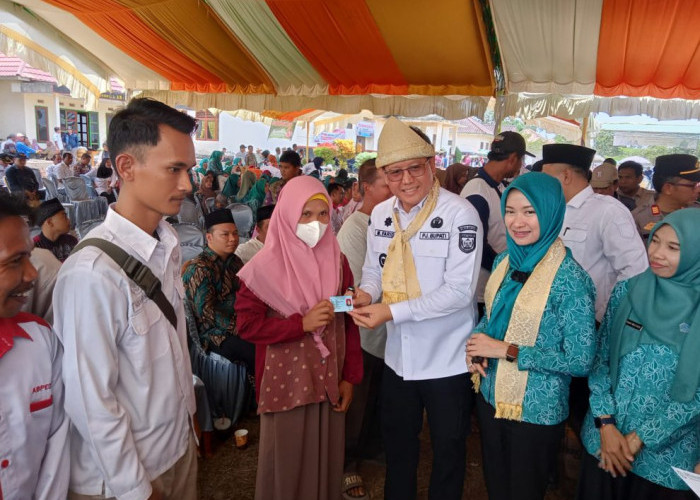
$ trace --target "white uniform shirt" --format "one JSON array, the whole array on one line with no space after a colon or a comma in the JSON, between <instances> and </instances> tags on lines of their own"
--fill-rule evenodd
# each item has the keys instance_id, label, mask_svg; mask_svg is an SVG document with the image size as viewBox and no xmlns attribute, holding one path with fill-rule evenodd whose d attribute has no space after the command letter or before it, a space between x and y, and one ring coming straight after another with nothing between
<instances>
[{"instance_id":1,"label":"white uniform shirt","mask_svg":"<svg viewBox=\"0 0 700 500\"><path fill-rule=\"evenodd\" d=\"M596 320L602 321L612 289L617 282L633 277L647 269L648 259L644 245L637 232L635 223L629 210L617 200L610 196L595 194L592 188L588 186L571 199L567 204L563 227L560 235L566 246L570 248L575 259L590 275L596 287Z\"/></svg>"},{"instance_id":2,"label":"white uniform shirt","mask_svg":"<svg viewBox=\"0 0 700 500\"><path fill-rule=\"evenodd\" d=\"M69 476L69 452L67 439L69 424L63 409L63 384L61 378L61 345L51 329L26 313L18 317L3 320L1 342L3 349L10 340L14 343L10 350L0 357L0 472L0 498L7 500L46 499L64 500L67 496Z\"/></svg>"},{"instance_id":3,"label":"white uniform shirt","mask_svg":"<svg viewBox=\"0 0 700 500\"><path fill-rule=\"evenodd\" d=\"M478 303L484 303L484 291L490 275L491 269L495 256L505 251L507 247L506 230L501 210L501 198L498 193L503 193L505 188L501 182L497 184L489 177L480 177L476 176L467 183L459 195L472 203L478 211L483 224L487 219L488 225L485 242L492 249L491 253L485 244L481 260L485 260L480 269L477 290L477 299ZM485 171L480 169L478 175L484 175Z\"/></svg>"},{"instance_id":4,"label":"white uniform shirt","mask_svg":"<svg viewBox=\"0 0 700 500\"><path fill-rule=\"evenodd\" d=\"M405 380L436 379L465 373L467 369L465 361L465 344L475 325L476 313L475 292L482 252L481 237L482 226L475 208L464 199L441 188L437 205L424 224L410 241L422 294L421 297L390 305L393 319L386 324L388 334L385 355L385 363ZM393 212L397 210L401 227L406 229L425 203L426 199L406 213L400 206L395 196L374 207L368 231L367 251L362 273L361 288L370 294L374 303L381 299L382 287L382 270L390 242L394 235Z\"/></svg>"},{"instance_id":5,"label":"white uniform shirt","mask_svg":"<svg viewBox=\"0 0 700 500\"><path fill-rule=\"evenodd\" d=\"M66 412L71 419L71 491L81 494L115 496L120 500L145 499L151 494L151 481L171 467L187 451L191 418L195 410L195 404L183 306L184 290L180 275L180 253L177 235L170 225L161 221L157 229L159 241L110 208L103 224L91 231L90 236L111 241L149 267L162 284L163 291L177 312L178 328L174 329L155 303L147 298L142 290L128 278L111 258L93 246L86 248L68 258L61 268L54 291L55 328L64 345L64 383L66 387Z\"/></svg>"},{"instance_id":6,"label":"white uniform shirt","mask_svg":"<svg viewBox=\"0 0 700 500\"><path fill-rule=\"evenodd\" d=\"M343 225L337 236L338 242L342 253L346 256L353 275L355 286L359 288L362 278L362 268L365 260L367 245L367 229L370 218L367 214L358 211L350 215ZM359 328L361 344L362 349L379 358L384 358L387 332L385 323L374 329Z\"/></svg>"},{"instance_id":7,"label":"white uniform shirt","mask_svg":"<svg viewBox=\"0 0 700 500\"><path fill-rule=\"evenodd\" d=\"M56 167L54 171L56 178L62 183L63 179L74 176L73 168L70 166L65 164L65 162L60 162Z\"/></svg>"}]
</instances>

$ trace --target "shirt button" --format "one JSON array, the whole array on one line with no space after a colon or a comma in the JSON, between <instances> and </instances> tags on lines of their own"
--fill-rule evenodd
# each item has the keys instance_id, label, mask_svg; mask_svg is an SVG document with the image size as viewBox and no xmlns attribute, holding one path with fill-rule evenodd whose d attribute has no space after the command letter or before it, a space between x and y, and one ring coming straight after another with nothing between
<instances>
[{"instance_id":1,"label":"shirt button","mask_svg":"<svg viewBox=\"0 0 700 500\"><path fill-rule=\"evenodd\" d=\"M5 459L0 462L0 466L2 469L6 469L10 464L9 460Z\"/></svg>"}]
</instances>

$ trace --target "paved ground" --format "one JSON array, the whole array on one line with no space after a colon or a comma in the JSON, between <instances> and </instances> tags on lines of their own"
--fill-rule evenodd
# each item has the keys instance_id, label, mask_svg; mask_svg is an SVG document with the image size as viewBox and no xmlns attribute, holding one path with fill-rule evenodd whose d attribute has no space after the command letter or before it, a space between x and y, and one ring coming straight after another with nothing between
<instances>
[{"instance_id":1,"label":"paved ground","mask_svg":"<svg viewBox=\"0 0 700 500\"><path fill-rule=\"evenodd\" d=\"M199 462L199 497L203 500L254 500L254 493L259 434L258 418L252 417L239 422L238 428L248 428L250 436L250 444L246 450L235 449L233 436L214 438L214 455ZM481 466L480 443L478 429L474 430L468 440L468 464L463 499L476 500L487 500ZM425 428L421 436L421 464L418 480L418 500L427 500L431 458L429 434ZM373 500L383 499L384 467L375 463L362 463L359 472L363 477ZM574 498L575 481L562 479L558 488L554 489L547 494L546 500L569 500ZM569 454L564 454L560 464L560 477L575 475L578 469L578 462Z\"/></svg>"}]
</instances>

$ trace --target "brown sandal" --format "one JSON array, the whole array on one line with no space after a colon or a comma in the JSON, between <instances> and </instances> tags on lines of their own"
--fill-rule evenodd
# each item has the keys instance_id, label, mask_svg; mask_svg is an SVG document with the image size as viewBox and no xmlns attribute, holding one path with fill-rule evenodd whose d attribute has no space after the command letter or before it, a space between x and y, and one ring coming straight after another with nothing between
<instances>
[{"instance_id":1,"label":"brown sandal","mask_svg":"<svg viewBox=\"0 0 700 500\"><path fill-rule=\"evenodd\" d=\"M356 473L347 473L343 475L342 486L342 495L344 500L369 500L366 487L361 476ZM349 493L353 488L361 488L364 490L364 494L358 496L354 496Z\"/></svg>"}]
</instances>

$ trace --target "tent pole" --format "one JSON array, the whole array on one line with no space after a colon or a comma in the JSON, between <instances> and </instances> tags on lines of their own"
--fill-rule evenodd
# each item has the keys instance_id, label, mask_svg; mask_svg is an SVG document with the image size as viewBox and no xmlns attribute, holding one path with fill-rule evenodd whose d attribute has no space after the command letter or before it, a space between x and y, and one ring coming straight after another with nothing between
<instances>
[{"instance_id":1,"label":"tent pole","mask_svg":"<svg viewBox=\"0 0 700 500\"><path fill-rule=\"evenodd\" d=\"M306 147L305 152L306 158L305 163L309 163L309 121L307 121L306 124Z\"/></svg>"},{"instance_id":2,"label":"tent pole","mask_svg":"<svg viewBox=\"0 0 700 500\"><path fill-rule=\"evenodd\" d=\"M587 146L586 141L587 143L587 135L589 123L590 114L584 118L581 128L582 130L581 145L583 146Z\"/></svg>"}]
</instances>

